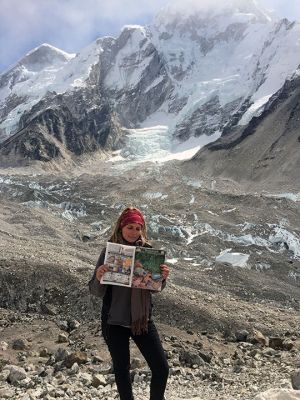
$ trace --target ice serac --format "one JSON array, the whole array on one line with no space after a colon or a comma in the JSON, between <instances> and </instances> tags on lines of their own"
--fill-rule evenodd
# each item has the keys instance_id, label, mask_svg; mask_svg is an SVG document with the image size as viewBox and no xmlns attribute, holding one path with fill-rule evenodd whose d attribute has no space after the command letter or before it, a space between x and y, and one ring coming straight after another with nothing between
<instances>
[{"instance_id":1,"label":"ice serac","mask_svg":"<svg viewBox=\"0 0 300 400\"><path fill-rule=\"evenodd\" d=\"M250 123L252 119L262 114L272 96L282 88L285 82L297 70L299 63L297 48L300 36L300 24L274 19L253 0L227 0L216 6L215 1L207 2L173 2L160 12L149 27L126 25L117 38L108 37L100 38L75 55L69 55L48 45L44 45L34 50L12 68L0 77L0 149L2 155L12 155L12 145L18 143L14 151L18 152L31 135L42 127L44 140L57 140L60 148L77 155L103 148L108 149L124 148L123 154L130 154L132 143L155 130L142 130L143 135L138 135L136 130L157 126L164 126L160 133L167 136L155 143L162 143L166 152L166 143L170 143L170 147L186 141L191 142L208 143L221 135L225 136ZM148 160L151 155L151 148L145 150ZM131 134L135 135L133 140L129 139ZM28 158L35 157L33 152Z\"/></svg>"}]
</instances>

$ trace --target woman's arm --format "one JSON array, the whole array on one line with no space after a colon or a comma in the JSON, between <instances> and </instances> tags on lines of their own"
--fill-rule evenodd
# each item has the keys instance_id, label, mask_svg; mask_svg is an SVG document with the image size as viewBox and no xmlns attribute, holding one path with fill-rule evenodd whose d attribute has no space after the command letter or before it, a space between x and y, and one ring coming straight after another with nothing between
<instances>
[{"instance_id":1,"label":"woman's arm","mask_svg":"<svg viewBox=\"0 0 300 400\"><path fill-rule=\"evenodd\" d=\"M151 290L151 293L156 294L154 293L159 293L166 287L167 279L169 275L169 268L166 264L162 264L160 267L161 271L161 274L163 278L162 282L161 289L159 292L155 290Z\"/></svg>"},{"instance_id":2,"label":"woman's arm","mask_svg":"<svg viewBox=\"0 0 300 400\"><path fill-rule=\"evenodd\" d=\"M169 275L170 270L168 265L164 264L163 263L160 267L161 271L161 274L163 278L162 282L161 291L166 287L166 282Z\"/></svg>"},{"instance_id":3,"label":"woman's arm","mask_svg":"<svg viewBox=\"0 0 300 400\"><path fill-rule=\"evenodd\" d=\"M90 293L95 296L98 297L103 297L105 293L107 286L107 285L99 283L104 273L107 271L108 267L104 265L105 251L107 249L103 249L96 264L96 268L95 269L92 277L88 284Z\"/></svg>"}]
</instances>

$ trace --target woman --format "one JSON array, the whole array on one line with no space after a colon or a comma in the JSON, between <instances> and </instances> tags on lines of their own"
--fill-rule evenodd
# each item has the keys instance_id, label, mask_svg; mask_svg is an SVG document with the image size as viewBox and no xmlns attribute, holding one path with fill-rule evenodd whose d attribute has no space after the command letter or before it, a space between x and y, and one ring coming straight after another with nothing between
<instances>
[{"instance_id":1,"label":"woman","mask_svg":"<svg viewBox=\"0 0 300 400\"><path fill-rule=\"evenodd\" d=\"M168 376L169 368L163 348L155 326L151 318L152 304L150 291L145 289L138 289L112 285L105 285L100 283L103 274L108 270L108 266L104 264L105 250L104 248L98 260L94 274L89 284L90 293L103 297L103 302L101 315L102 325L102 333L111 355L112 359L116 383L121 400L133 400L132 388L130 376L130 364L129 339L132 338L150 367L152 374L150 388L150 400L163 400ZM139 209L132 207L128 207L121 214L117 221L112 235L109 241L134 246L151 247L147 240L146 225L144 217ZM163 279L162 290L165 286L169 273L169 267L163 263L160 268Z\"/></svg>"}]
</instances>

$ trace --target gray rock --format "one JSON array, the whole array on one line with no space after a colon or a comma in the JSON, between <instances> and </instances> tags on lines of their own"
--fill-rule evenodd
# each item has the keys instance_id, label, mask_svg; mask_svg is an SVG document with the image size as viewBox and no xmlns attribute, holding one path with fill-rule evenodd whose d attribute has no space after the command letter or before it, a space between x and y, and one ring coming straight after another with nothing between
<instances>
[{"instance_id":1,"label":"gray rock","mask_svg":"<svg viewBox=\"0 0 300 400\"><path fill-rule=\"evenodd\" d=\"M0 398L3 399L13 399L15 394L15 391L13 389L9 388L0 388Z\"/></svg>"},{"instance_id":2,"label":"gray rock","mask_svg":"<svg viewBox=\"0 0 300 400\"><path fill-rule=\"evenodd\" d=\"M284 350L284 340L282 338L278 337L270 337L269 340L269 347L270 347L276 350Z\"/></svg>"},{"instance_id":3,"label":"gray rock","mask_svg":"<svg viewBox=\"0 0 300 400\"><path fill-rule=\"evenodd\" d=\"M92 385L92 386L96 388L100 386L105 386L107 382L106 379L106 377L100 374L95 374L94 376L93 374Z\"/></svg>"},{"instance_id":4,"label":"gray rock","mask_svg":"<svg viewBox=\"0 0 300 400\"><path fill-rule=\"evenodd\" d=\"M137 369L142 367L143 363L141 359L139 358L132 358L131 363L131 369Z\"/></svg>"},{"instance_id":5,"label":"gray rock","mask_svg":"<svg viewBox=\"0 0 300 400\"><path fill-rule=\"evenodd\" d=\"M78 351L79 352L74 352L65 357L64 361L64 365L68 368L71 368L74 363L77 363L78 365L86 363L88 359L87 358L87 353Z\"/></svg>"},{"instance_id":6,"label":"gray rock","mask_svg":"<svg viewBox=\"0 0 300 400\"><path fill-rule=\"evenodd\" d=\"M70 354L69 351L63 348L58 348L54 355L55 362L59 362L62 361Z\"/></svg>"},{"instance_id":7,"label":"gray rock","mask_svg":"<svg viewBox=\"0 0 300 400\"><path fill-rule=\"evenodd\" d=\"M10 372L8 376L7 381L13 385L17 385L23 380L27 378L27 374L24 368L13 365L11 365L10 368Z\"/></svg>"},{"instance_id":8,"label":"gray rock","mask_svg":"<svg viewBox=\"0 0 300 400\"><path fill-rule=\"evenodd\" d=\"M58 343L67 343L69 342L68 335L64 333L60 333L58 336Z\"/></svg>"},{"instance_id":9,"label":"gray rock","mask_svg":"<svg viewBox=\"0 0 300 400\"><path fill-rule=\"evenodd\" d=\"M179 360L182 364L187 365L193 366L194 365L201 366L205 365L205 363L198 353L194 353L189 351L186 351L182 350L179 356Z\"/></svg>"},{"instance_id":10,"label":"gray rock","mask_svg":"<svg viewBox=\"0 0 300 400\"><path fill-rule=\"evenodd\" d=\"M52 315L53 316L58 314L57 310L55 306L51 304L45 303L46 304L42 304L41 307L42 312L48 315Z\"/></svg>"},{"instance_id":11,"label":"gray rock","mask_svg":"<svg viewBox=\"0 0 300 400\"><path fill-rule=\"evenodd\" d=\"M70 331L72 331L79 328L80 324L80 322L76 321L78 320L73 319L69 321L68 322L68 327Z\"/></svg>"},{"instance_id":12,"label":"gray rock","mask_svg":"<svg viewBox=\"0 0 300 400\"><path fill-rule=\"evenodd\" d=\"M60 327L59 328L65 331L68 331L69 328L68 321L64 320L62 321L60 321L56 324Z\"/></svg>"},{"instance_id":13,"label":"gray rock","mask_svg":"<svg viewBox=\"0 0 300 400\"><path fill-rule=\"evenodd\" d=\"M84 384L82 385L89 386L92 384L93 380L93 376L91 374L84 372L79 375L79 380Z\"/></svg>"},{"instance_id":14,"label":"gray rock","mask_svg":"<svg viewBox=\"0 0 300 400\"><path fill-rule=\"evenodd\" d=\"M47 348L42 348L39 353L39 356L42 357L46 357L50 354L49 353Z\"/></svg>"},{"instance_id":15,"label":"gray rock","mask_svg":"<svg viewBox=\"0 0 300 400\"><path fill-rule=\"evenodd\" d=\"M236 341L239 342L247 342L248 336L249 336L249 332L246 330L240 330L235 333Z\"/></svg>"},{"instance_id":16,"label":"gray rock","mask_svg":"<svg viewBox=\"0 0 300 400\"><path fill-rule=\"evenodd\" d=\"M0 382L4 382L8 380L7 379L10 373L10 370L8 369L3 369L0 373Z\"/></svg>"},{"instance_id":17,"label":"gray rock","mask_svg":"<svg viewBox=\"0 0 300 400\"><path fill-rule=\"evenodd\" d=\"M15 350L25 350L29 349L30 346L28 341L25 339L22 338L14 340L12 344L12 348Z\"/></svg>"},{"instance_id":18,"label":"gray rock","mask_svg":"<svg viewBox=\"0 0 300 400\"><path fill-rule=\"evenodd\" d=\"M291 380L292 386L294 390L300 390L300 371L297 372L293 374L292 373Z\"/></svg>"},{"instance_id":19,"label":"gray rock","mask_svg":"<svg viewBox=\"0 0 300 400\"><path fill-rule=\"evenodd\" d=\"M0 349L4 351L6 351L7 350L9 346L8 343L4 342L6 341L1 341L0 344Z\"/></svg>"}]
</instances>

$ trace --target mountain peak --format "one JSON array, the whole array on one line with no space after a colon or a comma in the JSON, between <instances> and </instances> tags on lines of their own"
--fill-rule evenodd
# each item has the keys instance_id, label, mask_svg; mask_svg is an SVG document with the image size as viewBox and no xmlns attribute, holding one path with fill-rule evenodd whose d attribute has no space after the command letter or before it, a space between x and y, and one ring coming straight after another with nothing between
<instances>
[{"instance_id":1,"label":"mountain peak","mask_svg":"<svg viewBox=\"0 0 300 400\"><path fill-rule=\"evenodd\" d=\"M67 53L62 50L55 47L47 43L44 43L39 46L33 49L26 54L25 57L20 60L18 64L21 64L27 66L51 64L59 62L67 62L75 56L74 54Z\"/></svg>"}]
</instances>

